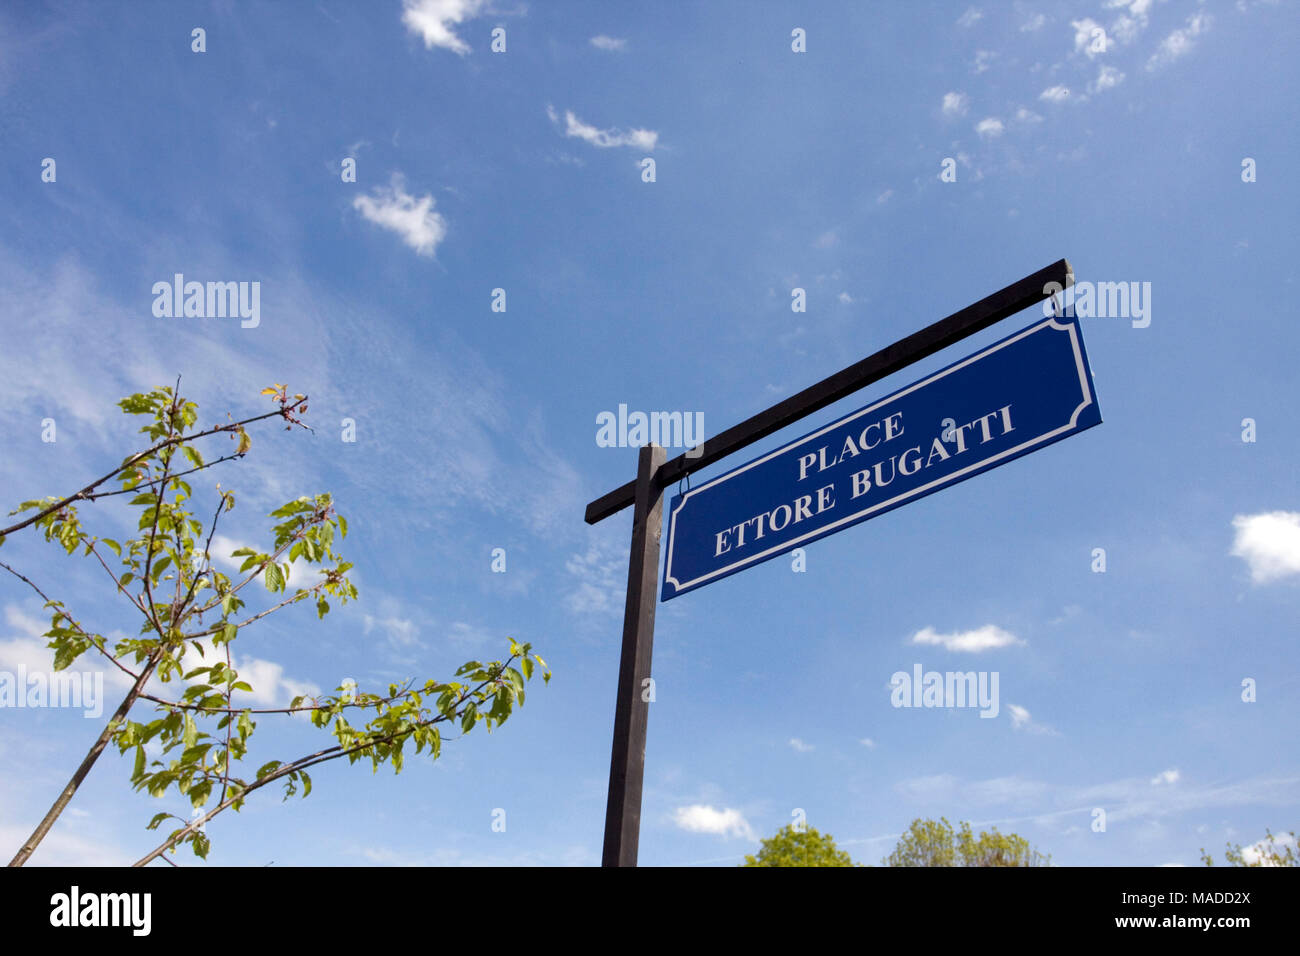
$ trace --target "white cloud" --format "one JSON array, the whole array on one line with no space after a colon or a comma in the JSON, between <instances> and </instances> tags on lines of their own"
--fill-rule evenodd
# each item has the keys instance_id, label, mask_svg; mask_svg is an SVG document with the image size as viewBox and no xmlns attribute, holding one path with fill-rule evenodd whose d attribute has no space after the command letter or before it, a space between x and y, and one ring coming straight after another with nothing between
<instances>
[{"instance_id":1,"label":"white cloud","mask_svg":"<svg viewBox=\"0 0 1300 956\"><path fill-rule=\"evenodd\" d=\"M870 738L862 738L859 742L860 744L868 749L875 749L876 745L875 741Z\"/></svg>"},{"instance_id":2,"label":"white cloud","mask_svg":"<svg viewBox=\"0 0 1300 956\"><path fill-rule=\"evenodd\" d=\"M1123 10L1111 24L1110 33L1114 38L1127 45L1133 42L1149 22L1148 14L1153 0L1108 0L1105 6L1109 9L1119 8Z\"/></svg>"},{"instance_id":3,"label":"white cloud","mask_svg":"<svg viewBox=\"0 0 1300 956\"><path fill-rule=\"evenodd\" d=\"M965 115L968 109L969 98L964 92L952 91L944 94L942 101L942 111L945 116L954 117Z\"/></svg>"},{"instance_id":4,"label":"white cloud","mask_svg":"<svg viewBox=\"0 0 1300 956\"><path fill-rule=\"evenodd\" d=\"M971 27L983 17L983 12L974 7L969 7L956 21L957 25L967 28Z\"/></svg>"},{"instance_id":5,"label":"white cloud","mask_svg":"<svg viewBox=\"0 0 1300 956\"><path fill-rule=\"evenodd\" d=\"M451 50L463 56L470 52L470 48L458 37L453 28L465 21L476 17L486 5L487 0L404 0L402 22L409 31L421 35L427 49L438 47Z\"/></svg>"},{"instance_id":6,"label":"white cloud","mask_svg":"<svg viewBox=\"0 0 1300 956\"><path fill-rule=\"evenodd\" d=\"M1046 725L1033 721L1030 712L1022 706L1009 702L1008 707L1011 717L1013 729L1035 734L1058 735L1057 731Z\"/></svg>"},{"instance_id":7,"label":"white cloud","mask_svg":"<svg viewBox=\"0 0 1300 956\"><path fill-rule=\"evenodd\" d=\"M824 233L818 237L814 244L816 248L823 249L834 247L838 242L838 236L836 232L832 230Z\"/></svg>"},{"instance_id":8,"label":"white cloud","mask_svg":"<svg viewBox=\"0 0 1300 956\"><path fill-rule=\"evenodd\" d=\"M592 541L585 554L574 554L565 562L565 568L577 581L574 589L566 597L567 607L575 613L586 615L595 614L599 615L621 612L624 606L624 593L627 559L601 541Z\"/></svg>"},{"instance_id":9,"label":"white cloud","mask_svg":"<svg viewBox=\"0 0 1300 956\"><path fill-rule=\"evenodd\" d=\"M1070 22L1075 31L1074 46L1075 52L1083 52L1090 59L1106 51L1108 39L1101 24L1090 18Z\"/></svg>"},{"instance_id":10,"label":"white cloud","mask_svg":"<svg viewBox=\"0 0 1300 956\"><path fill-rule=\"evenodd\" d=\"M1020 26L1020 32L1035 32L1043 27L1046 23L1046 19L1045 15L1041 13L1037 13Z\"/></svg>"},{"instance_id":11,"label":"white cloud","mask_svg":"<svg viewBox=\"0 0 1300 956\"><path fill-rule=\"evenodd\" d=\"M1152 71L1186 55L1195 46L1195 39L1207 31L1211 22L1211 17L1203 12L1199 12L1189 17L1186 25L1170 33L1161 43L1157 51L1147 62L1146 69Z\"/></svg>"},{"instance_id":12,"label":"white cloud","mask_svg":"<svg viewBox=\"0 0 1300 956\"><path fill-rule=\"evenodd\" d=\"M853 303L855 301L847 291L842 291L838 296L838 301L842 304L848 305Z\"/></svg>"},{"instance_id":13,"label":"white cloud","mask_svg":"<svg viewBox=\"0 0 1300 956\"><path fill-rule=\"evenodd\" d=\"M989 67L991 63L998 55L995 51L983 50L977 50L974 63L973 72L977 75L986 71Z\"/></svg>"},{"instance_id":14,"label":"white cloud","mask_svg":"<svg viewBox=\"0 0 1300 956\"><path fill-rule=\"evenodd\" d=\"M1146 16L1152 4L1153 0L1107 0L1105 7L1109 9L1122 8L1127 8L1130 14L1136 17L1142 17Z\"/></svg>"},{"instance_id":15,"label":"white cloud","mask_svg":"<svg viewBox=\"0 0 1300 956\"><path fill-rule=\"evenodd\" d=\"M627 41L623 38L615 38L601 34L590 38L590 44L598 49L606 51L623 51L626 47Z\"/></svg>"},{"instance_id":16,"label":"white cloud","mask_svg":"<svg viewBox=\"0 0 1300 956\"><path fill-rule=\"evenodd\" d=\"M223 569L233 578L239 579L241 565L247 560L246 556L234 557L233 552L250 547L256 551L260 549L221 534L214 534L208 551L213 565L219 569ZM291 588L311 587L323 578L320 566L312 566L301 557L290 564L287 580ZM259 583L265 579L260 573L257 577Z\"/></svg>"},{"instance_id":17,"label":"white cloud","mask_svg":"<svg viewBox=\"0 0 1300 956\"><path fill-rule=\"evenodd\" d=\"M1300 575L1300 512L1275 511L1250 515L1236 515L1232 521L1236 532L1231 554L1246 561L1250 569L1253 583L1264 584L1292 575Z\"/></svg>"},{"instance_id":18,"label":"white cloud","mask_svg":"<svg viewBox=\"0 0 1300 956\"><path fill-rule=\"evenodd\" d=\"M1124 80L1125 74L1113 66L1102 66L1095 82L1091 85L1090 90L1095 93L1116 87Z\"/></svg>"},{"instance_id":19,"label":"white cloud","mask_svg":"<svg viewBox=\"0 0 1300 956\"><path fill-rule=\"evenodd\" d=\"M296 696L319 696L322 692L319 686L309 681L302 681L286 677L283 666L274 662L252 657L236 657L232 655L232 664L239 673L241 679L246 681L254 688L253 693L248 696L252 701L267 707L285 705ZM241 704L237 695L236 706ZM207 660L215 659L210 655Z\"/></svg>"},{"instance_id":20,"label":"white cloud","mask_svg":"<svg viewBox=\"0 0 1300 956\"><path fill-rule=\"evenodd\" d=\"M354 199L353 206L368 220L399 235L403 241L420 255L432 257L438 245L446 237L447 228L445 219L434 210L434 197L427 193L418 199L406 192L402 175L394 172L390 187L376 187L373 196L361 195Z\"/></svg>"},{"instance_id":21,"label":"white cloud","mask_svg":"<svg viewBox=\"0 0 1300 956\"><path fill-rule=\"evenodd\" d=\"M1056 103L1062 102L1070 96L1070 92L1068 88L1062 85L1057 85L1043 90L1039 98L1045 101Z\"/></svg>"},{"instance_id":22,"label":"white cloud","mask_svg":"<svg viewBox=\"0 0 1300 956\"><path fill-rule=\"evenodd\" d=\"M1153 786L1164 785L1170 785L1178 782L1181 775L1178 769L1174 768L1163 771L1152 778L1150 782Z\"/></svg>"},{"instance_id":23,"label":"white cloud","mask_svg":"<svg viewBox=\"0 0 1300 956\"><path fill-rule=\"evenodd\" d=\"M506 640L504 635L485 628L462 621L454 621L451 625L446 634L447 641L458 648L467 649L490 646L496 641L499 647L505 644Z\"/></svg>"},{"instance_id":24,"label":"white cloud","mask_svg":"<svg viewBox=\"0 0 1300 956\"><path fill-rule=\"evenodd\" d=\"M883 205L891 199L894 194L894 190L890 188L887 188L877 195L876 202Z\"/></svg>"},{"instance_id":25,"label":"white cloud","mask_svg":"<svg viewBox=\"0 0 1300 956\"><path fill-rule=\"evenodd\" d=\"M743 837L755 841L757 836L740 811L731 808L717 809L709 805L692 805L677 808L674 814L674 822L679 828L691 832Z\"/></svg>"},{"instance_id":26,"label":"white cloud","mask_svg":"<svg viewBox=\"0 0 1300 956\"><path fill-rule=\"evenodd\" d=\"M59 824L50 831L34 852L27 866L90 867L127 867L139 854L117 846L110 835L105 834L103 822L83 823L79 820L69 824L68 819L69 814L65 813ZM40 815L38 811L35 817L23 813L19 822L10 821L8 812L0 822L0 846L17 848L31 835L32 827Z\"/></svg>"},{"instance_id":27,"label":"white cloud","mask_svg":"<svg viewBox=\"0 0 1300 956\"><path fill-rule=\"evenodd\" d=\"M977 133L981 136L987 138L994 138L1001 135L1004 130L1004 124L1000 119L993 117L989 117L980 121L975 128Z\"/></svg>"},{"instance_id":28,"label":"white cloud","mask_svg":"<svg viewBox=\"0 0 1300 956\"><path fill-rule=\"evenodd\" d=\"M1034 123L1041 122L1044 117L1026 108L1022 107L1017 110L1015 118L1020 122L1027 123Z\"/></svg>"},{"instance_id":29,"label":"white cloud","mask_svg":"<svg viewBox=\"0 0 1300 956\"><path fill-rule=\"evenodd\" d=\"M625 131L615 128L601 129L583 122L571 111L566 110L564 116L565 136L579 138L595 146L603 148L626 146L653 152L657 144L658 132L640 128L636 128ZM550 119L558 125L559 117L555 110L548 104L547 112Z\"/></svg>"},{"instance_id":30,"label":"white cloud","mask_svg":"<svg viewBox=\"0 0 1300 956\"><path fill-rule=\"evenodd\" d=\"M797 752L802 753L810 752L815 749L813 745L808 744L796 737L792 737L789 741L789 746Z\"/></svg>"},{"instance_id":31,"label":"white cloud","mask_svg":"<svg viewBox=\"0 0 1300 956\"><path fill-rule=\"evenodd\" d=\"M379 618L366 614L363 618L363 633L368 636L378 627L393 646L402 647L420 643L418 626L411 620L394 616Z\"/></svg>"},{"instance_id":32,"label":"white cloud","mask_svg":"<svg viewBox=\"0 0 1300 956\"><path fill-rule=\"evenodd\" d=\"M1153 0L1107 0L1105 7L1109 9L1119 9L1124 10L1112 25L1112 31L1122 42L1129 43L1148 23L1148 16Z\"/></svg>"},{"instance_id":33,"label":"white cloud","mask_svg":"<svg viewBox=\"0 0 1300 956\"><path fill-rule=\"evenodd\" d=\"M943 646L947 651L977 653L985 651L1025 643L1012 634L990 624L973 630L943 634L936 633L932 628L927 627L912 636L909 643L917 645L930 645Z\"/></svg>"}]
</instances>

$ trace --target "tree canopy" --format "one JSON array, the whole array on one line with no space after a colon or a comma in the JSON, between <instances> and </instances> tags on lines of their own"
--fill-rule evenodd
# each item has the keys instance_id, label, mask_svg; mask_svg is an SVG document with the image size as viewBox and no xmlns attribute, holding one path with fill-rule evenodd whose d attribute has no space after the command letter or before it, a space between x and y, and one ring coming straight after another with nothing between
<instances>
[{"instance_id":1,"label":"tree canopy","mask_svg":"<svg viewBox=\"0 0 1300 956\"><path fill-rule=\"evenodd\" d=\"M1027 839L1015 834L1002 834L995 828L991 831L982 831L976 839L968 822L962 822L956 832L945 818L938 820L917 818L901 837L893 852L882 861L883 865L901 867L973 866L982 867L1009 866L1050 866L1050 855L1045 856L1032 847Z\"/></svg>"},{"instance_id":2,"label":"tree canopy","mask_svg":"<svg viewBox=\"0 0 1300 956\"><path fill-rule=\"evenodd\" d=\"M761 840L761 847L757 855L746 855L743 867L849 867L855 865L847 852L837 849L833 837L806 825L798 828L792 823L785 826L772 837Z\"/></svg>"},{"instance_id":3,"label":"tree canopy","mask_svg":"<svg viewBox=\"0 0 1300 956\"><path fill-rule=\"evenodd\" d=\"M1244 847L1240 844L1226 844L1225 857L1227 865L1241 867L1291 867L1300 866L1300 852L1297 852L1297 837L1295 831L1275 836L1270 830L1266 828L1266 837L1255 844ZM1213 858L1202 847L1201 858L1205 866L1214 866Z\"/></svg>"}]
</instances>

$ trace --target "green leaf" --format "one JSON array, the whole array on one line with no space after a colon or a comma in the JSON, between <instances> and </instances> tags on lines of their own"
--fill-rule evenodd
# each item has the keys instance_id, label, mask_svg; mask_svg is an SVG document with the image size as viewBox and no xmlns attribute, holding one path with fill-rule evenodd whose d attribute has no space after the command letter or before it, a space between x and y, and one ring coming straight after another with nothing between
<instances>
[{"instance_id":1,"label":"green leaf","mask_svg":"<svg viewBox=\"0 0 1300 956\"><path fill-rule=\"evenodd\" d=\"M103 544L112 549L119 558L121 554L121 546L117 541L107 538L102 538L101 540Z\"/></svg>"},{"instance_id":2,"label":"green leaf","mask_svg":"<svg viewBox=\"0 0 1300 956\"><path fill-rule=\"evenodd\" d=\"M164 554L155 561L151 570L150 575L154 584L157 584L162 573L171 563L171 556Z\"/></svg>"},{"instance_id":3,"label":"green leaf","mask_svg":"<svg viewBox=\"0 0 1300 956\"><path fill-rule=\"evenodd\" d=\"M159 826L161 822L172 815L167 812L160 812L153 817L147 826L147 830L154 830Z\"/></svg>"},{"instance_id":4,"label":"green leaf","mask_svg":"<svg viewBox=\"0 0 1300 956\"><path fill-rule=\"evenodd\" d=\"M264 574L264 582L269 592L283 591L285 581L278 565L272 562L267 565Z\"/></svg>"}]
</instances>

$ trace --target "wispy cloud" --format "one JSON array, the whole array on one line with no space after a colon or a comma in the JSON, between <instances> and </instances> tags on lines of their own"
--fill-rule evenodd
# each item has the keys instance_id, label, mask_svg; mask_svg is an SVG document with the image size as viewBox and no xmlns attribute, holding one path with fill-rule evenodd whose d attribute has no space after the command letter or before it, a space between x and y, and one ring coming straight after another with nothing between
<instances>
[{"instance_id":1,"label":"wispy cloud","mask_svg":"<svg viewBox=\"0 0 1300 956\"><path fill-rule=\"evenodd\" d=\"M1106 7L1110 9L1121 9L1122 11L1110 25L1110 36L1126 45L1132 43L1149 24L1148 13L1153 0L1107 0Z\"/></svg>"},{"instance_id":2,"label":"wispy cloud","mask_svg":"<svg viewBox=\"0 0 1300 956\"><path fill-rule=\"evenodd\" d=\"M1100 69L1096 80L1090 85L1089 90L1094 93L1104 91L1118 86L1125 79L1125 74L1113 66L1103 65Z\"/></svg>"},{"instance_id":3,"label":"wispy cloud","mask_svg":"<svg viewBox=\"0 0 1300 956\"><path fill-rule=\"evenodd\" d=\"M590 44L594 47L601 50L613 52L622 51L626 48L627 42L625 38L616 38L601 34L590 38Z\"/></svg>"},{"instance_id":4,"label":"wispy cloud","mask_svg":"<svg viewBox=\"0 0 1300 956\"><path fill-rule=\"evenodd\" d=\"M394 647L406 647L420 644L419 637L419 629L415 622L410 619L394 616L379 618L366 614L363 619L363 633L368 636L375 631L384 635Z\"/></svg>"},{"instance_id":5,"label":"wispy cloud","mask_svg":"<svg viewBox=\"0 0 1300 956\"><path fill-rule=\"evenodd\" d=\"M1153 71L1184 56L1194 48L1196 39L1207 31L1213 19L1207 13L1199 12L1189 17L1185 26L1173 31L1162 41L1155 54L1151 56L1146 65L1147 71Z\"/></svg>"},{"instance_id":6,"label":"wispy cloud","mask_svg":"<svg viewBox=\"0 0 1300 956\"><path fill-rule=\"evenodd\" d=\"M1068 87L1061 85L1056 85L1043 90L1040 94L1039 99L1047 102L1058 103L1062 102L1069 98L1070 94Z\"/></svg>"},{"instance_id":7,"label":"wispy cloud","mask_svg":"<svg viewBox=\"0 0 1300 956\"><path fill-rule=\"evenodd\" d=\"M1034 721L1030 712L1022 706L1011 703L1008 707L1012 722L1012 729L1034 734L1057 736L1058 732L1046 725Z\"/></svg>"},{"instance_id":8,"label":"wispy cloud","mask_svg":"<svg viewBox=\"0 0 1300 956\"><path fill-rule=\"evenodd\" d=\"M806 743L801 739L796 737L792 737L787 744L796 752L803 753L814 751L814 746Z\"/></svg>"},{"instance_id":9,"label":"wispy cloud","mask_svg":"<svg viewBox=\"0 0 1300 956\"><path fill-rule=\"evenodd\" d=\"M952 91L944 94L942 101L942 111L945 116L956 117L965 115L968 110L969 98L964 92Z\"/></svg>"},{"instance_id":10,"label":"wispy cloud","mask_svg":"<svg viewBox=\"0 0 1300 956\"><path fill-rule=\"evenodd\" d=\"M447 225L443 216L434 210L435 201L431 193L418 198L405 191L403 175L394 172L388 187L376 187L372 195L361 195L354 199L353 206L366 219L396 234L420 256L433 257L437 247L446 236Z\"/></svg>"},{"instance_id":11,"label":"wispy cloud","mask_svg":"<svg viewBox=\"0 0 1300 956\"><path fill-rule=\"evenodd\" d=\"M1180 771L1176 768L1171 768L1161 772L1155 775L1150 781L1152 786L1169 785L1177 783L1181 776Z\"/></svg>"},{"instance_id":12,"label":"wispy cloud","mask_svg":"<svg viewBox=\"0 0 1300 956\"><path fill-rule=\"evenodd\" d=\"M972 26L981 19L983 18L983 12L975 7L969 7L956 21L957 25L964 28L968 28Z\"/></svg>"},{"instance_id":13,"label":"wispy cloud","mask_svg":"<svg viewBox=\"0 0 1300 956\"><path fill-rule=\"evenodd\" d=\"M564 132L567 137L579 138L596 147L607 148L627 146L650 151L655 149L659 136L658 132L640 128L635 128L625 131L614 127L602 129L581 121L570 109L564 112ZM554 108L548 105L547 114L553 123L559 124L560 118Z\"/></svg>"},{"instance_id":14,"label":"wispy cloud","mask_svg":"<svg viewBox=\"0 0 1300 956\"><path fill-rule=\"evenodd\" d=\"M487 0L404 0L403 6L402 21L409 31L421 35L427 49L437 47L450 50L464 56L470 52L470 47L456 34L454 27L477 16L487 4Z\"/></svg>"},{"instance_id":15,"label":"wispy cloud","mask_svg":"<svg viewBox=\"0 0 1300 956\"><path fill-rule=\"evenodd\" d=\"M986 651L1025 643L1014 635L994 625L990 624L973 630L941 634L928 627L911 636L909 643L916 645L940 646L951 652L979 653Z\"/></svg>"},{"instance_id":16,"label":"wispy cloud","mask_svg":"<svg viewBox=\"0 0 1300 956\"><path fill-rule=\"evenodd\" d=\"M585 553L572 555L565 563L565 568L575 581L565 600L570 611L583 615L603 615L617 612L623 609L626 566L626 558L600 541L592 541Z\"/></svg>"},{"instance_id":17,"label":"wispy cloud","mask_svg":"<svg viewBox=\"0 0 1300 956\"><path fill-rule=\"evenodd\" d=\"M1096 21L1090 18L1071 21L1071 25L1074 29L1074 52L1083 52L1090 60L1107 51L1107 38L1104 28Z\"/></svg>"},{"instance_id":18,"label":"wispy cloud","mask_svg":"<svg viewBox=\"0 0 1300 956\"><path fill-rule=\"evenodd\" d=\"M681 829L691 832L737 837L743 837L750 840L757 840L757 834L739 810L730 808L718 809L710 805L697 805L678 807L674 813L674 823Z\"/></svg>"},{"instance_id":19,"label":"wispy cloud","mask_svg":"<svg viewBox=\"0 0 1300 956\"><path fill-rule=\"evenodd\" d=\"M980 121L975 127L976 131L981 137L988 138L994 138L1001 135L1004 130L1004 125L1002 121L995 117L989 117Z\"/></svg>"}]
</instances>

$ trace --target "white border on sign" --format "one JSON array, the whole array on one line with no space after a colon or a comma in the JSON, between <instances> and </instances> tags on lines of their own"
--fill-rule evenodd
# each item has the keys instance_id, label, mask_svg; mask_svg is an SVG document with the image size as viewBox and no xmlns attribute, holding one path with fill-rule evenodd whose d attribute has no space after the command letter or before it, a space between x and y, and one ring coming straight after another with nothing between
<instances>
[{"instance_id":1,"label":"white border on sign","mask_svg":"<svg viewBox=\"0 0 1300 956\"><path fill-rule=\"evenodd\" d=\"M797 546L808 539L822 536L841 526L957 479L970 472L984 467L1051 439L1074 428L1080 413L1094 402L1080 345L1077 323L1061 325L1052 316L939 372L794 442L686 492L669 518L669 538L665 570L665 583L671 583L678 592L762 560L768 556ZM680 583L672 574L672 558L676 541L675 526L677 517L692 496L766 462L849 422L913 392L1046 328L1069 333L1083 400L1074 410L1067 424L1005 451L885 501L871 505L853 514L688 581Z\"/></svg>"}]
</instances>

